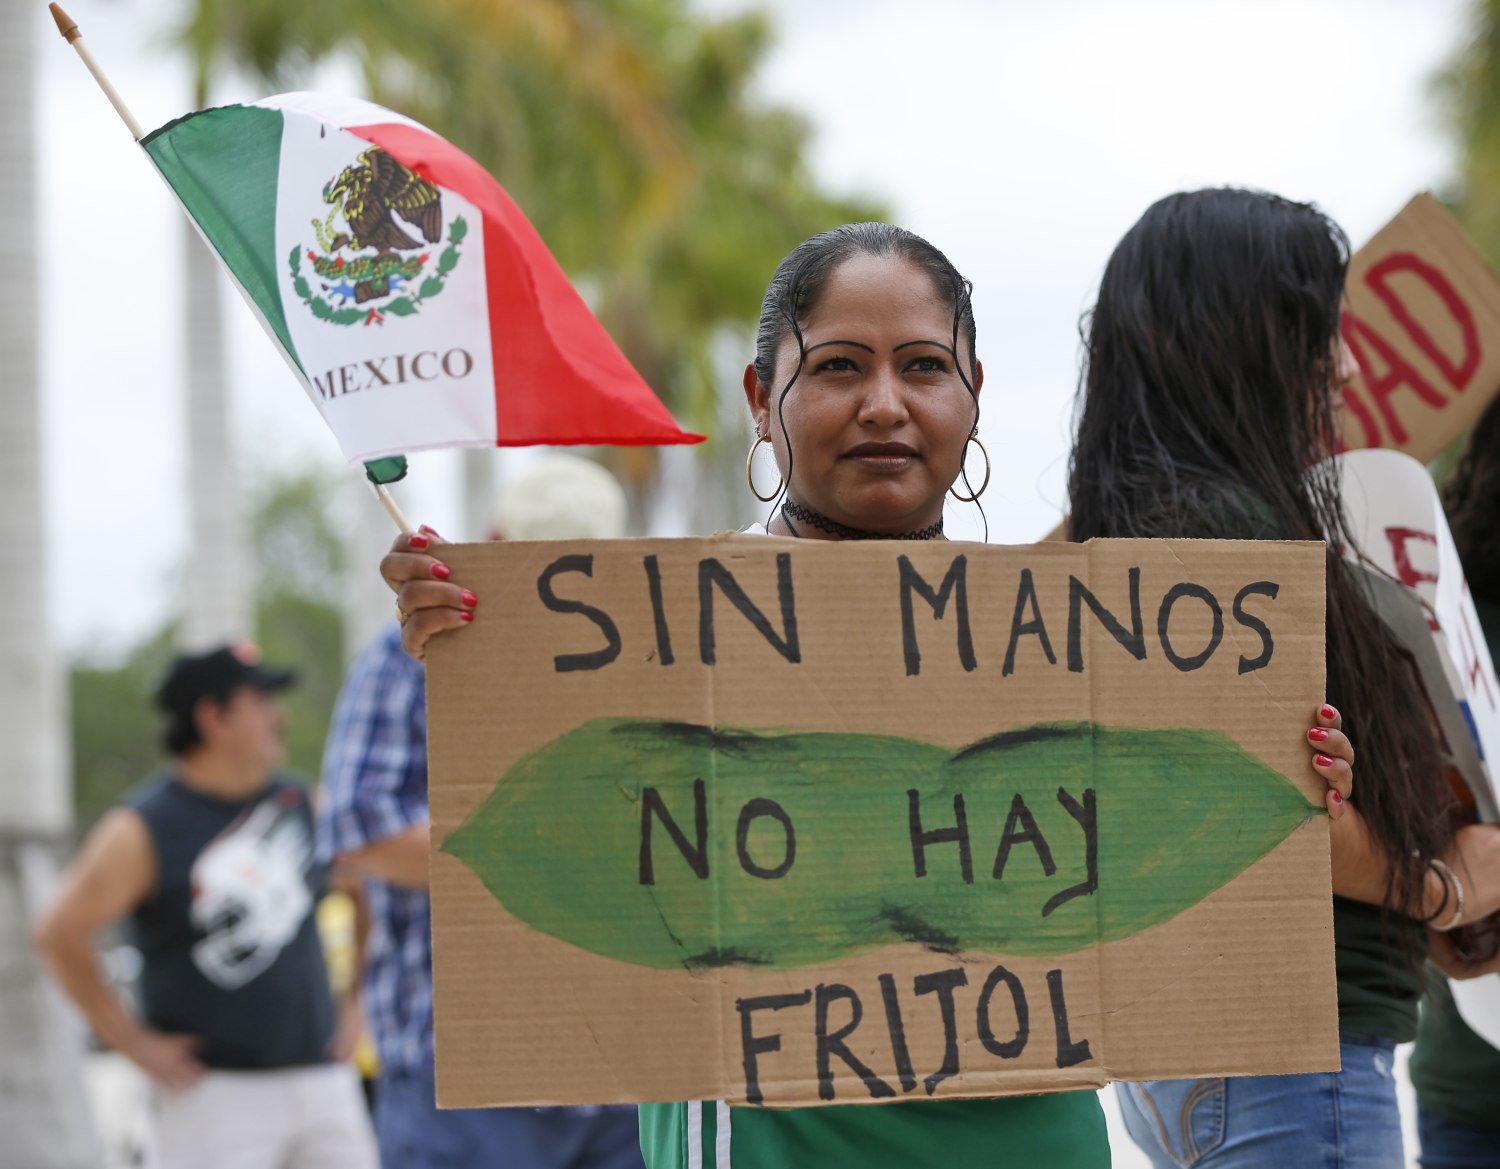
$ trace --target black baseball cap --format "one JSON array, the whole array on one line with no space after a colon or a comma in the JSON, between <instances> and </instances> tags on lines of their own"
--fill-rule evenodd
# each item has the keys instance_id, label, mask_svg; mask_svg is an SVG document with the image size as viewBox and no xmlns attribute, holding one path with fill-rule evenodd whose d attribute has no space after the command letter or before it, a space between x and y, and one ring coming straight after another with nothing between
<instances>
[{"instance_id":1,"label":"black baseball cap","mask_svg":"<svg viewBox=\"0 0 1500 1169\"><path fill-rule=\"evenodd\" d=\"M199 701L208 697L223 703L235 689L246 686L265 691L275 691L294 685L297 675L292 669L266 667L260 663L258 648L246 642L237 642L200 654L179 656L173 660L155 694L155 702L160 709L176 717L190 719Z\"/></svg>"}]
</instances>

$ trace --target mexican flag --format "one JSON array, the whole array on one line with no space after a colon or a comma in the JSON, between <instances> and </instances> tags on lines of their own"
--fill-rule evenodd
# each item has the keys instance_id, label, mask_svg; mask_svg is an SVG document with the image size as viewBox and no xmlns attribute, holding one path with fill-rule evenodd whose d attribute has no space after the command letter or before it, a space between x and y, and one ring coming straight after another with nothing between
<instances>
[{"instance_id":1,"label":"mexican flag","mask_svg":"<svg viewBox=\"0 0 1500 1169\"><path fill-rule=\"evenodd\" d=\"M669 444L702 441L681 430L592 314L515 203L489 174L452 144L410 119L365 101L305 92L192 113L145 136L142 145L287 358L351 462L437 447L551 444Z\"/></svg>"}]
</instances>

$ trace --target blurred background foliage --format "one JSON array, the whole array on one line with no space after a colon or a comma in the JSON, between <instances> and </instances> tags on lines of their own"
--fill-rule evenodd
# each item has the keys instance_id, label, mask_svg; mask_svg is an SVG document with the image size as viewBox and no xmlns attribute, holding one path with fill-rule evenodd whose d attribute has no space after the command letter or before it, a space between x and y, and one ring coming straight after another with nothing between
<instances>
[{"instance_id":1,"label":"blurred background foliage","mask_svg":"<svg viewBox=\"0 0 1500 1169\"><path fill-rule=\"evenodd\" d=\"M306 85L312 67L334 58L357 65L372 100L420 120L478 159L516 199L632 362L688 427L715 433L719 398L710 346L721 329L753 323L766 282L779 259L802 238L839 223L888 216L878 202L824 192L808 170L811 125L800 113L756 100L753 83L772 43L771 19L759 11L713 20L693 11L685 0L322 0L194 0L180 41L192 57L201 105L224 66L247 70L272 90Z\"/></svg>"},{"instance_id":2,"label":"blurred background foliage","mask_svg":"<svg viewBox=\"0 0 1500 1169\"><path fill-rule=\"evenodd\" d=\"M1458 180L1445 199L1491 263L1500 261L1500 0L1476 0L1472 7L1472 27L1456 57L1435 80L1434 91L1442 117L1458 144Z\"/></svg>"},{"instance_id":3,"label":"blurred background foliage","mask_svg":"<svg viewBox=\"0 0 1500 1169\"><path fill-rule=\"evenodd\" d=\"M252 550L257 572L255 599L256 642L267 662L297 668L299 683L285 694L283 703L288 716L286 769L308 780L318 775L323 743L345 666L343 616L336 591L343 545L331 501L336 495L332 473L321 471L262 481L254 494L251 514ZM166 757L159 745L161 721L150 699L176 649L177 624L174 619L130 650L119 664L74 663L71 670L71 739L74 758L75 833L81 838L103 812L129 788L165 765Z\"/></svg>"},{"instance_id":4,"label":"blurred background foliage","mask_svg":"<svg viewBox=\"0 0 1500 1169\"><path fill-rule=\"evenodd\" d=\"M804 237L836 223L888 216L878 201L821 190L807 166L812 128L799 112L758 101L754 82L772 44L771 19L759 11L714 20L693 12L684 0L258 0L190 0L190 17L175 38L194 64L197 106L206 104L224 70L244 70L271 91L304 87L319 64L338 59L357 67L372 100L407 113L448 137L492 171L524 209L623 349L687 426L722 436L721 394L711 354L725 332L748 339L765 282L782 255ZM298 665L303 684L289 696L288 768L313 778L345 660L339 598L326 590L339 576L343 548L329 479L319 472L262 484L253 511L257 638L268 660ZM82 833L119 794L162 762L149 695L173 651L175 621L140 642L118 664L100 665L82 655L72 668L72 731L78 830ZM1500 266L1500 0L1474 0L1472 37L1433 83L1439 114L1459 143L1459 172L1444 198L1490 260ZM704 455L738 472L742 445L709 441ZM1462 439L1431 466L1441 483L1462 447ZM651 475L649 462L621 468L629 480Z\"/></svg>"},{"instance_id":5,"label":"blurred background foliage","mask_svg":"<svg viewBox=\"0 0 1500 1169\"><path fill-rule=\"evenodd\" d=\"M1440 118L1457 146L1458 168L1453 182L1441 193L1444 201L1491 264L1500 267L1500 0L1473 0L1470 11L1470 27L1455 58L1434 78L1433 93ZM1467 434L1455 440L1429 466L1435 481L1440 485L1451 475L1467 444Z\"/></svg>"}]
</instances>

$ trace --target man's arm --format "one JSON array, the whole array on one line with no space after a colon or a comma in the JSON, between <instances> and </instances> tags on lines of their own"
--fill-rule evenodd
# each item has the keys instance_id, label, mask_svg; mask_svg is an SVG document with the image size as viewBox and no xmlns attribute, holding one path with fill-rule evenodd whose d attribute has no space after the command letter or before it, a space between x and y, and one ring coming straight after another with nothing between
<instances>
[{"instance_id":1,"label":"man's arm","mask_svg":"<svg viewBox=\"0 0 1500 1169\"><path fill-rule=\"evenodd\" d=\"M159 1033L137 1021L102 976L93 947L93 938L103 928L123 917L149 896L156 882L155 854L145 824L135 811L118 807L107 814L86 840L78 857L66 873L59 896L34 930L34 942L60 985L85 1016L95 1035L104 1043L125 1055L164 1086L183 1089L195 1081L205 1071L191 1053L198 1042L192 1037Z\"/></svg>"},{"instance_id":2,"label":"man's arm","mask_svg":"<svg viewBox=\"0 0 1500 1169\"><path fill-rule=\"evenodd\" d=\"M347 985L334 987L337 991L335 1029L326 1048L330 1058L338 1062L348 1061L354 1056L365 1027L360 998L365 973L366 951L370 930L370 917L360 874L350 867L337 863L328 870L328 895L345 898L350 908L353 955Z\"/></svg>"},{"instance_id":3,"label":"man's arm","mask_svg":"<svg viewBox=\"0 0 1500 1169\"><path fill-rule=\"evenodd\" d=\"M355 659L340 693L324 754L322 798L317 809L319 848L325 859L344 861L364 873L395 886L417 890L428 888L428 838L425 700L425 673L401 648L398 631L394 625Z\"/></svg>"},{"instance_id":4,"label":"man's arm","mask_svg":"<svg viewBox=\"0 0 1500 1169\"><path fill-rule=\"evenodd\" d=\"M429 825L425 819L414 823L394 834L341 854L340 859L366 874L403 888L426 890L429 886Z\"/></svg>"}]
</instances>

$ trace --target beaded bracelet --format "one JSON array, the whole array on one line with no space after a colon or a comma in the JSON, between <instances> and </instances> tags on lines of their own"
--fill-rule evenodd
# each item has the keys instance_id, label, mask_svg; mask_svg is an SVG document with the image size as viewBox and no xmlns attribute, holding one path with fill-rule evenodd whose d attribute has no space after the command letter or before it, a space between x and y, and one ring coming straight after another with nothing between
<instances>
[{"instance_id":1,"label":"beaded bracelet","mask_svg":"<svg viewBox=\"0 0 1500 1169\"><path fill-rule=\"evenodd\" d=\"M1439 880L1442 893L1442 898L1439 904L1431 913L1420 919L1423 925L1429 926L1446 912L1452 899L1449 882L1439 873ZM1428 870L1433 871L1429 863Z\"/></svg>"},{"instance_id":2,"label":"beaded bracelet","mask_svg":"<svg viewBox=\"0 0 1500 1169\"><path fill-rule=\"evenodd\" d=\"M1430 928L1442 932L1449 932L1464 922L1465 895L1462 883L1448 864L1441 860L1435 858L1429 861L1429 865L1438 871L1440 876L1444 880L1445 890L1443 903L1439 908L1438 915L1446 907L1448 899L1447 884L1452 883L1456 906L1451 919L1442 924L1431 923Z\"/></svg>"}]
</instances>

